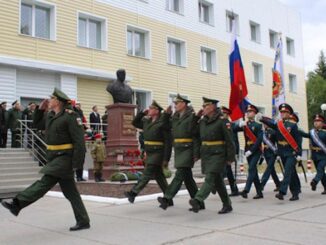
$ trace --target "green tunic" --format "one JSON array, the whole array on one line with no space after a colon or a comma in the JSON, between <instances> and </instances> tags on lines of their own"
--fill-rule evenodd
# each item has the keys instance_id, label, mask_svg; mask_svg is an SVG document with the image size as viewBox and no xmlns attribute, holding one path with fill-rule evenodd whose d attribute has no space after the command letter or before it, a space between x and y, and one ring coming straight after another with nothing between
<instances>
[{"instance_id":1,"label":"green tunic","mask_svg":"<svg viewBox=\"0 0 326 245\"><path fill-rule=\"evenodd\" d=\"M70 110L64 109L56 115L54 112L50 112L44 115L44 111L37 109L34 116L34 125L42 126L43 117L46 117L45 121L45 141L47 145L57 145L72 144L74 149L58 150L47 150L47 165L42 168L41 173L61 178L73 178L73 169L81 168L83 164L86 150L84 139L84 133L82 124L76 113ZM43 130L44 128L38 128L39 130Z\"/></svg>"}]
</instances>

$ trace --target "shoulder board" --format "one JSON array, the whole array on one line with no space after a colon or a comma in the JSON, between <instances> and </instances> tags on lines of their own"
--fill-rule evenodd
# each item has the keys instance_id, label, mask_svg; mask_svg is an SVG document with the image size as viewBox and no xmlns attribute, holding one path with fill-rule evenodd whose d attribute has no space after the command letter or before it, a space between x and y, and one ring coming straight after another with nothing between
<instances>
[{"instance_id":1,"label":"shoulder board","mask_svg":"<svg viewBox=\"0 0 326 245\"><path fill-rule=\"evenodd\" d=\"M69 114L74 114L75 112L73 110L69 109L65 109L65 113L66 112Z\"/></svg>"}]
</instances>

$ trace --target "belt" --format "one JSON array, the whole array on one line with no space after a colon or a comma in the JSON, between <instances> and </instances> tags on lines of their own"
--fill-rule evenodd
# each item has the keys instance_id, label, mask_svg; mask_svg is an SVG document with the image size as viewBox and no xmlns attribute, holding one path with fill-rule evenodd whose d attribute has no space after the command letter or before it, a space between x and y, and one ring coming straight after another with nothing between
<instances>
[{"instance_id":1,"label":"belt","mask_svg":"<svg viewBox=\"0 0 326 245\"><path fill-rule=\"evenodd\" d=\"M159 146L163 145L163 142L161 141L144 141L144 144L147 145L161 145Z\"/></svg>"},{"instance_id":2,"label":"belt","mask_svg":"<svg viewBox=\"0 0 326 245\"><path fill-rule=\"evenodd\" d=\"M193 142L193 139L189 138L178 138L174 140L174 143L189 143Z\"/></svg>"},{"instance_id":3,"label":"belt","mask_svg":"<svg viewBox=\"0 0 326 245\"><path fill-rule=\"evenodd\" d=\"M247 141L247 145L251 145L255 143L252 141Z\"/></svg>"},{"instance_id":4,"label":"belt","mask_svg":"<svg viewBox=\"0 0 326 245\"><path fill-rule=\"evenodd\" d=\"M319 147L311 147L311 150L319 152L317 151L321 151L321 148Z\"/></svg>"},{"instance_id":5,"label":"belt","mask_svg":"<svg viewBox=\"0 0 326 245\"><path fill-rule=\"evenodd\" d=\"M47 150L53 151L60 150L64 150L73 149L73 144L62 144L60 145L49 145L47 146Z\"/></svg>"},{"instance_id":6,"label":"belt","mask_svg":"<svg viewBox=\"0 0 326 245\"><path fill-rule=\"evenodd\" d=\"M288 142L286 141L278 141L278 144L284 146L288 145Z\"/></svg>"},{"instance_id":7,"label":"belt","mask_svg":"<svg viewBox=\"0 0 326 245\"><path fill-rule=\"evenodd\" d=\"M212 146L213 145L221 145L225 144L225 141L202 141L202 145Z\"/></svg>"}]
</instances>

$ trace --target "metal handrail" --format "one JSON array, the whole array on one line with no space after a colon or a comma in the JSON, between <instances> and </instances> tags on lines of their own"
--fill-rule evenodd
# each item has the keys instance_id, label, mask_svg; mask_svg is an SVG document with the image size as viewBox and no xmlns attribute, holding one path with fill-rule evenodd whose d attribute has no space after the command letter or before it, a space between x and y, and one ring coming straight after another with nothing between
<instances>
[{"instance_id":1,"label":"metal handrail","mask_svg":"<svg viewBox=\"0 0 326 245\"><path fill-rule=\"evenodd\" d=\"M21 147L30 152L33 156L40 164L44 166L45 165L47 161L46 154L47 144L36 134L35 129L30 128L27 123L33 122L31 121L33 120L18 120L18 121L20 125L20 130L19 139ZM26 132L26 136L25 138L25 134Z\"/></svg>"}]
</instances>

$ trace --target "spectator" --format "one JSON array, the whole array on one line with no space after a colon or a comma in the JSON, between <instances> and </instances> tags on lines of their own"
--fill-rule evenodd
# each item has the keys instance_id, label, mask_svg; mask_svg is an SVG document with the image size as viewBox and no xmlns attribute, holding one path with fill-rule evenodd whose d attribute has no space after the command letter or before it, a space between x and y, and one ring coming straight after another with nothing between
<instances>
[{"instance_id":1,"label":"spectator","mask_svg":"<svg viewBox=\"0 0 326 245\"><path fill-rule=\"evenodd\" d=\"M8 112L8 125L11 131L11 147L14 148L20 148L21 146L21 139L20 124L18 120L21 120L22 118L21 106L19 102L17 100L12 103L12 107Z\"/></svg>"},{"instance_id":2,"label":"spectator","mask_svg":"<svg viewBox=\"0 0 326 245\"><path fill-rule=\"evenodd\" d=\"M102 125L104 137L103 139L105 142L107 138L107 134L108 120L108 106L105 106L105 113L102 117Z\"/></svg>"},{"instance_id":3,"label":"spectator","mask_svg":"<svg viewBox=\"0 0 326 245\"><path fill-rule=\"evenodd\" d=\"M95 141L92 146L91 154L94 161L94 176L95 182L102 182L106 181L102 178L102 174L103 164L106 158L106 149L105 145L102 140L102 135L100 134L96 134L95 137Z\"/></svg>"},{"instance_id":4,"label":"spectator","mask_svg":"<svg viewBox=\"0 0 326 245\"><path fill-rule=\"evenodd\" d=\"M5 102L1 102L0 107L0 148L6 148L7 142L7 129L8 131L7 123L8 113L6 109L7 103L7 102L3 101Z\"/></svg>"},{"instance_id":5,"label":"spectator","mask_svg":"<svg viewBox=\"0 0 326 245\"><path fill-rule=\"evenodd\" d=\"M96 105L95 104L92 108L92 111L89 116L90 126L93 131L94 134L100 133L101 127L101 118L99 112L98 114L98 109Z\"/></svg>"}]
</instances>

